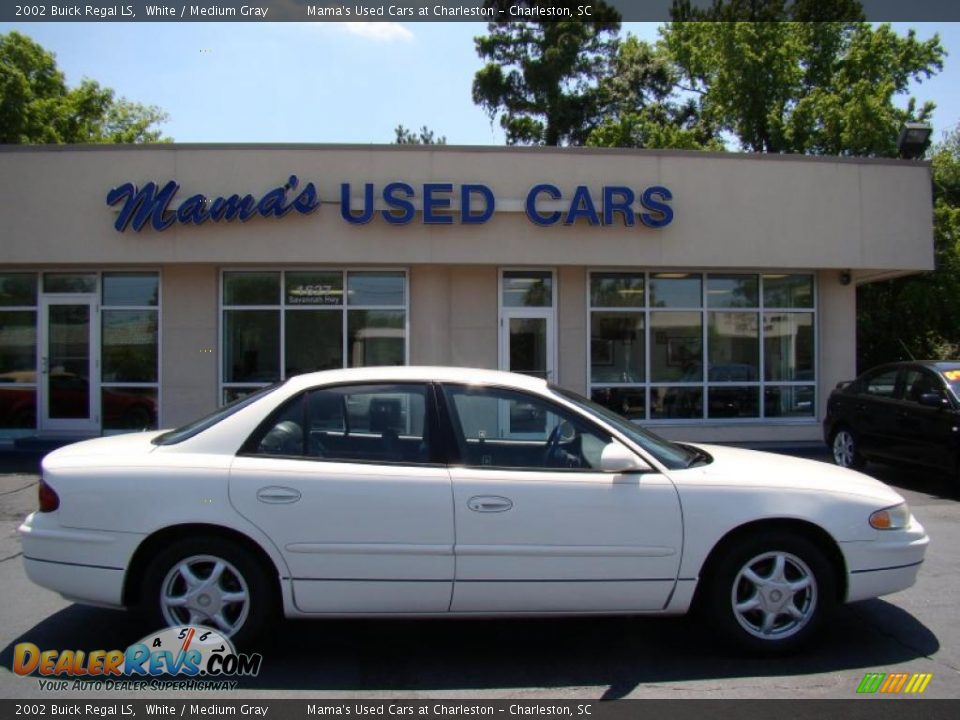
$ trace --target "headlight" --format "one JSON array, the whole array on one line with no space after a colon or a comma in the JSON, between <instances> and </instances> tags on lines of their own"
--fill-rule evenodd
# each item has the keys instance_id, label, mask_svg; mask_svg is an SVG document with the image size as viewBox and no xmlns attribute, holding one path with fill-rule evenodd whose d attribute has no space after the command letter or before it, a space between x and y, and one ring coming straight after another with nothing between
<instances>
[{"instance_id":1,"label":"headlight","mask_svg":"<svg viewBox=\"0 0 960 720\"><path fill-rule=\"evenodd\" d=\"M909 526L911 518L911 514L907 503L902 503L891 507L879 510L871 514L869 518L869 523L872 528L879 530L894 530L903 529Z\"/></svg>"}]
</instances>

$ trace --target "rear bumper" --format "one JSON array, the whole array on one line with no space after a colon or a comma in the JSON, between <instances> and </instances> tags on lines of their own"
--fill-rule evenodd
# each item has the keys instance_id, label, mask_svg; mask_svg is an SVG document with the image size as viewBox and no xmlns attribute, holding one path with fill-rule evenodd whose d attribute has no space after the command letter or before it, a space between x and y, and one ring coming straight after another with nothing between
<instances>
[{"instance_id":1,"label":"rear bumper","mask_svg":"<svg viewBox=\"0 0 960 720\"><path fill-rule=\"evenodd\" d=\"M125 571L135 549L144 536L130 533L117 533L61 527L56 513L49 513L34 513L28 516L18 529L23 552L25 570L30 580L39 585L59 593L69 600L90 604L113 607L122 607Z\"/></svg>"}]
</instances>

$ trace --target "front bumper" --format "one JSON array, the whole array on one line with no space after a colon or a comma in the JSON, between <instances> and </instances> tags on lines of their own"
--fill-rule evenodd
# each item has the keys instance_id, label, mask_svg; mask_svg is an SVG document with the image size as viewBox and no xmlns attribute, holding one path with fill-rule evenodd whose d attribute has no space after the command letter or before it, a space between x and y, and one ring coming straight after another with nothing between
<instances>
[{"instance_id":1,"label":"front bumper","mask_svg":"<svg viewBox=\"0 0 960 720\"><path fill-rule=\"evenodd\" d=\"M848 584L846 601L851 602L885 595L909 588L914 584L930 540L921 524L914 519L908 529L893 531L878 531L876 540L840 543L848 569Z\"/></svg>"}]
</instances>

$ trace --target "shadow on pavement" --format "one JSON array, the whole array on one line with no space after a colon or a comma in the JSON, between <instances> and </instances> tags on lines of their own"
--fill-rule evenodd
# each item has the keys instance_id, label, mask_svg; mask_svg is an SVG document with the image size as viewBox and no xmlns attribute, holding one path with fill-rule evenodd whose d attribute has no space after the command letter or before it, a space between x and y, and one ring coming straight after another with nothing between
<instances>
[{"instance_id":1,"label":"shadow on pavement","mask_svg":"<svg viewBox=\"0 0 960 720\"><path fill-rule=\"evenodd\" d=\"M623 698L640 685L708 679L793 676L898 664L936 653L940 643L930 630L905 611L880 599L841 607L824 630L821 640L803 653L787 658L763 659L739 656L714 642L709 627L687 618L624 618L484 620L342 620L280 622L269 645L263 648L264 662L259 677L240 680L240 690L426 691L500 689L535 687L607 686L603 699ZM44 649L124 649L145 634L126 613L73 605L47 618L0 651L0 664L12 669L14 645L29 641Z\"/></svg>"}]
</instances>

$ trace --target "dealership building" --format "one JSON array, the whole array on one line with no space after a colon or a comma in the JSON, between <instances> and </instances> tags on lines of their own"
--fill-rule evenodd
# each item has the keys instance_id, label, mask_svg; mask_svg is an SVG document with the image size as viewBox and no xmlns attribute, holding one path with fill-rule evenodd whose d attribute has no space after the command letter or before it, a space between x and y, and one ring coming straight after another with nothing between
<instances>
[{"instance_id":1,"label":"dealership building","mask_svg":"<svg viewBox=\"0 0 960 720\"><path fill-rule=\"evenodd\" d=\"M3 147L0 151L0 445L35 437L76 437L182 424L256 388L311 370L367 365L453 365L529 372L586 395L669 437L722 442L797 442L817 440L827 395L837 382L855 375L856 285L933 268L930 167L924 162L695 152L503 147L173 144L169 145Z\"/></svg>"}]
</instances>

